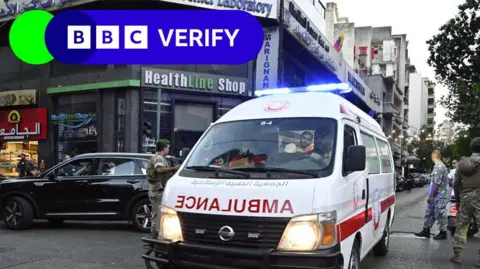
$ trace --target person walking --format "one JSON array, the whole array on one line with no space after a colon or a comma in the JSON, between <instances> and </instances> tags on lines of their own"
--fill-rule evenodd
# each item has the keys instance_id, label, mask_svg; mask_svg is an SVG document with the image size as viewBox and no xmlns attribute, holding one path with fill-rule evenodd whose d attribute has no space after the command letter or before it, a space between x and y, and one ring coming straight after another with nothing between
<instances>
[{"instance_id":1,"label":"person walking","mask_svg":"<svg viewBox=\"0 0 480 269\"><path fill-rule=\"evenodd\" d=\"M157 225L159 213L158 211L162 201L163 193L165 187L169 178L177 171L180 165L176 165L171 168L168 160L164 157L169 154L170 143L168 140L162 139L156 145L156 153L150 160L147 167L147 176L149 184L149 196L150 202L152 206L152 212L151 219L152 217L151 236L152 238L156 239L158 235L158 229Z\"/></svg>"},{"instance_id":2,"label":"person walking","mask_svg":"<svg viewBox=\"0 0 480 269\"><path fill-rule=\"evenodd\" d=\"M453 184L454 191L456 195L455 197L458 210L456 224L456 231L452 242L454 255L450 260L455 263L460 263L463 250L466 243L468 230L471 222L472 217L480 220L480 137L476 137L471 142L470 146L472 154L469 158L463 158L458 162L458 166ZM480 267L480 248L479 249L479 261L476 267Z\"/></svg>"},{"instance_id":3,"label":"person walking","mask_svg":"<svg viewBox=\"0 0 480 269\"><path fill-rule=\"evenodd\" d=\"M428 205L425 214L423 230L415 234L416 236L421 237L430 238L430 231L436 219L440 232L432 239L437 240L443 240L447 239L447 220L446 207L447 201L448 171L442 160L442 155L440 151L434 150L431 155L432 160L435 164L432 173L432 181L430 185L430 189L427 201Z\"/></svg>"}]
</instances>

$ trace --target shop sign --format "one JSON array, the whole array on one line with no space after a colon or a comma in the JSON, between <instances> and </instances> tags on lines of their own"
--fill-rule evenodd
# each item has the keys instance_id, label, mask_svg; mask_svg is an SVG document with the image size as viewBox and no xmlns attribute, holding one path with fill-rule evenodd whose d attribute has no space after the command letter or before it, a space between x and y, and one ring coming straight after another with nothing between
<instances>
[{"instance_id":1,"label":"shop sign","mask_svg":"<svg viewBox=\"0 0 480 269\"><path fill-rule=\"evenodd\" d=\"M246 11L254 16L266 18L277 19L278 15L277 0L214 0L164 0L162 1L184 5L195 6L195 7L212 9L221 10L241 10Z\"/></svg>"},{"instance_id":2,"label":"shop sign","mask_svg":"<svg viewBox=\"0 0 480 269\"><path fill-rule=\"evenodd\" d=\"M97 131L94 125L96 118L96 113L60 113L51 115L51 120L52 124L56 125L63 129L65 133L72 137L80 138L90 136L97 136Z\"/></svg>"},{"instance_id":3,"label":"shop sign","mask_svg":"<svg viewBox=\"0 0 480 269\"><path fill-rule=\"evenodd\" d=\"M278 73L279 51L279 27L272 27L270 28L264 28L265 37L264 38L264 43L262 49L258 55L256 61L256 85L255 90L258 90L272 88L276 88L278 80Z\"/></svg>"},{"instance_id":4,"label":"shop sign","mask_svg":"<svg viewBox=\"0 0 480 269\"><path fill-rule=\"evenodd\" d=\"M357 93L362 94L360 95L365 96L365 87L363 81L361 82L360 83L361 79L359 78L357 79L356 75L353 74L349 71L347 71L347 79L349 84L355 89Z\"/></svg>"},{"instance_id":5,"label":"shop sign","mask_svg":"<svg viewBox=\"0 0 480 269\"><path fill-rule=\"evenodd\" d=\"M33 105L37 104L36 91L35 89L30 89L26 90L4 91L0 91L0 107L18 106L29 105Z\"/></svg>"},{"instance_id":6,"label":"shop sign","mask_svg":"<svg viewBox=\"0 0 480 269\"><path fill-rule=\"evenodd\" d=\"M0 111L0 140L27 140L31 141L36 140L42 140L47 139L47 108L34 108L32 109L25 109L5 111Z\"/></svg>"},{"instance_id":7,"label":"shop sign","mask_svg":"<svg viewBox=\"0 0 480 269\"><path fill-rule=\"evenodd\" d=\"M12 0L8 1L0 1L0 21L8 20L25 12L33 10L45 10L50 11L62 8L67 6L70 7L73 5L84 4L88 2L92 2L94 0Z\"/></svg>"},{"instance_id":8,"label":"shop sign","mask_svg":"<svg viewBox=\"0 0 480 269\"><path fill-rule=\"evenodd\" d=\"M228 95L241 96L248 96L249 88L248 79L244 78L230 77L207 74L195 73L160 69L142 68L142 87L149 87L180 90L185 91Z\"/></svg>"},{"instance_id":9,"label":"shop sign","mask_svg":"<svg viewBox=\"0 0 480 269\"><path fill-rule=\"evenodd\" d=\"M337 75L338 69L342 66L341 58L337 51L333 48L326 38L294 2L286 1L285 2L283 23L288 31L304 44L315 56L320 62Z\"/></svg>"}]
</instances>

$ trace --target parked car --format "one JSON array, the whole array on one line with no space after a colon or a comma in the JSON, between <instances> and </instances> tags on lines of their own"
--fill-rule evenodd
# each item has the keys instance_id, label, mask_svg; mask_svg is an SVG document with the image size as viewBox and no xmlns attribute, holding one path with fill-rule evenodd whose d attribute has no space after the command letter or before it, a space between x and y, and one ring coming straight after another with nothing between
<instances>
[{"instance_id":1,"label":"parked car","mask_svg":"<svg viewBox=\"0 0 480 269\"><path fill-rule=\"evenodd\" d=\"M148 196L148 182L146 176L146 170L148 161L153 154L129 153L92 153L80 155L54 166L37 177L13 179L8 179L0 182L0 208L7 229L16 230L29 229L32 225L34 219L46 219L55 225L67 220L126 220L131 221L136 229L143 232L149 232L151 221L151 207Z\"/></svg>"},{"instance_id":2,"label":"parked car","mask_svg":"<svg viewBox=\"0 0 480 269\"><path fill-rule=\"evenodd\" d=\"M423 176L419 173L410 173L408 177L414 180L414 186L417 187L423 187L425 184L425 177L421 177Z\"/></svg>"},{"instance_id":3,"label":"parked car","mask_svg":"<svg viewBox=\"0 0 480 269\"><path fill-rule=\"evenodd\" d=\"M396 190L397 192L401 192L405 190L405 181L404 177L397 175L396 178Z\"/></svg>"}]
</instances>

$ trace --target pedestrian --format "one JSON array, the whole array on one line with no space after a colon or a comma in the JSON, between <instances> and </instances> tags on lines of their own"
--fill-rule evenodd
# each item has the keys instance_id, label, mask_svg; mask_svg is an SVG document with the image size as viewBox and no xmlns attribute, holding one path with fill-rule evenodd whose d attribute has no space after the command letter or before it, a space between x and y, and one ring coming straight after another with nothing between
<instances>
[{"instance_id":1,"label":"pedestrian","mask_svg":"<svg viewBox=\"0 0 480 269\"><path fill-rule=\"evenodd\" d=\"M28 162L26 154L22 153L21 153L19 162L17 163L18 175L20 177L25 177L26 175L28 164Z\"/></svg>"},{"instance_id":2,"label":"pedestrian","mask_svg":"<svg viewBox=\"0 0 480 269\"><path fill-rule=\"evenodd\" d=\"M459 158L454 158L456 159L452 160L452 168L449 173L448 176L449 181L448 182L450 187L454 186L453 185L453 182L455 178L455 174L457 166L457 164L459 160Z\"/></svg>"},{"instance_id":3,"label":"pedestrian","mask_svg":"<svg viewBox=\"0 0 480 269\"><path fill-rule=\"evenodd\" d=\"M159 216L158 211L162 201L163 193L165 187L169 178L177 171L180 165L176 165L171 168L169 163L165 157L169 154L170 143L168 140L162 139L156 145L156 153L150 160L147 167L147 174L149 185L149 196L150 202L152 206L152 213L151 217L152 219L151 234L152 238L156 239L158 235L158 229L157 225Z\"/></svg>"},{"instance_id":4,"label":"pedestrian","mask_svg":"<svg viewBox=\"0 0 480 269\"><path fill-rule=\"evenodd\" d=\"M442 161L442 155L440 151L434 150L431 155L434 165L431 177L432 181L430 185L430 189L427 200L428 205L426 209L424 221L424 226L422 231L415 234L416 236L421 237L430 238L430 231L436 219L440 232L432 239L437 240L443 240L447 239L447 221L446 206L447 202L448 170Z\"/></svg>"},{"instance_id":5,"label":"pedestrian","mask_svg":"<svg viewBox=\"0 0 480 269\"><path fill-rule=\"evenodd\" d=\"M467 234L472 218L480 219L480 137L476 137L471 142L470 147L473 154L468 158L463 158L459 161L453 185L455 193L455 198L458 210L456 224L456 232L452 241L454 255L450 260L455 263L460 263L460 257L466 244ZM479 249L479 261L476 267L480 267L480 248Z\"/></svg>"}]
</instances>

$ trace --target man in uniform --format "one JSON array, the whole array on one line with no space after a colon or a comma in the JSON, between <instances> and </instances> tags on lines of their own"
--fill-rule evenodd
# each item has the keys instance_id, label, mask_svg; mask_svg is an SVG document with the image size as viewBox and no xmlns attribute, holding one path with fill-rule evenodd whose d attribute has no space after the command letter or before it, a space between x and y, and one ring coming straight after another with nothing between
<instances>
[{"instance_id":1,"label":"man in uniform","mask_svg":"<svg viewBox=\"0 0 480 269\"><path fill-rule=\"evenodd\" d=\"M458 211L456 225L456 232L453 239L453 249L454 255L450 260L455 263L460 263L460 257L466 243L467 234L472 217L480 220L480 136L472 140L470 146L472 153L471 158L463 158L459 161L453 184ZM480 267L480 260L476 267ZM480 256L480 248L479 251L479 258Z\"/></svg>"},{"instance_id":2,"label":"man in uniform","mask_svg":"<svg viewBox=\"0 0 480 269\"><path fill-rule=\"evenodd\" d=\"M180 165L178 165L171 167L165 156L167 156L169 152L170 143L168 140L162 139L157 143L156 148L156 153L150 160L147 167L147 174L149 185L149 197L152 207L152 219L151 234L152 238L156 239L158 235L157 223L159 214L158 210L162 202L163 192L167 182L174 172L177 171Z\"/></svg>"},{"instance_id":3,"label":"man in uniform","mask_svg":"<svg viewBox=\"0 0 480 269\"><path fill-rule=\"evenodd\" d=\"M447 200L448 170L442 161L442 155L440 151L434 150L431 155L434 166L432 174L432 181L430 185L430 190L427 201L428 205L425 213L424 226L422 231L415 234L416 236L430 238L430 230L436 219L440 232L433 238L436 240L443 240L447 239L447 216L446 208Z\"/></svg>"}]
</instances>

